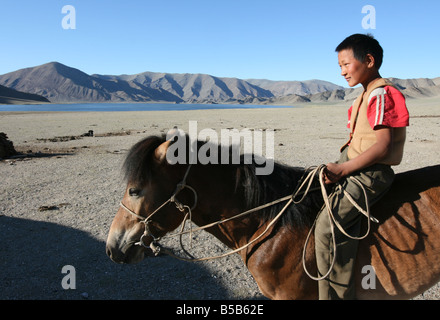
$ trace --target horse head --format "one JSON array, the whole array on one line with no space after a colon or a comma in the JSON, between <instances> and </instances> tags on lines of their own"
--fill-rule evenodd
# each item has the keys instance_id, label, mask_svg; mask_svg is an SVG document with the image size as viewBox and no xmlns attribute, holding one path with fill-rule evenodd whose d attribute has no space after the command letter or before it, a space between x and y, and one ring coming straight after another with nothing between
<instances>
[{"instance_id":1,"label":"horse head","mask_svg":"<svg viewBox=\"0 0 440 320\"><path fill-rule=\"evenodd\" d=\"M135 144L128 154L124 164L125 174L127 182L126 190L116 215L111 225L106 244L106 252L111 259L118 263L136 263L153 254L148 246L156 239L177 228L183 221L184 215L181 210L171 203L177 204L188 203L190 195L176 188L185 174L185 165L168 165L166 158L166 153L171 141L164 141L158 137L149 137ZM177 192L179 197L183 202L177 201Z\"/></svg>"}]
</instances>

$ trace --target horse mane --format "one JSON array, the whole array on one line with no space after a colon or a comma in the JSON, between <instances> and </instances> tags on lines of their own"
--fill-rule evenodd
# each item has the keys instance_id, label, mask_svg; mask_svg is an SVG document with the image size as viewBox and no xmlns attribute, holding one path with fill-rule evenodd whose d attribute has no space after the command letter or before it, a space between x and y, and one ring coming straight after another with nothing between
<instances>
[{"instance_id":1,"label":"horse mane","mask_svg":"<svg viewBox=\"0 0 440 320\"><path fill-rule=\"evenodd\" d=\"M126 156L123 166L124 177L127 183L137 186L144 186L152 177L154 165L154 153L157 147L165 141L165 136L160 137L158 136L149 136L133 145Z\"/></svg>"},{"instance_id":2,"label":"horse mane","mask_svg":"<svg viewBox=\"0 0 440 320\"><path fill-rule=\"evenodd\" d=\"M244 185L244 192L248 209L256 207L293 194L296 190L306 170L299 167L292 167L279 163L275 162L272 174L268 175L255 175L254 164L240 166L240 170L244 173L242 181ZM320 192L310 192L308 196L299 204L291 204L281 218L281 226L285 226L299 228L310 227L323 203L322 197ZM264 221L270 221L276 216L285 205L287 201L270 207L263 210ZM302 197L302 193L295 198L298 200Z\"/></svg>"},{"instance_id":3,"label":"horse mane","mask_svg":"<svg viewBox=\"0 0 440 320\"><path fill-rule=\"evenodd\" d=\"M259 165L254 160L252 156L252 163L248 164L243 161L244 156L241 155L239 164L231 164L229 165L236 175L236 182L235 189L243 191L244 201L246 206L245 210L251 209L286 196L293 193L296 190L298 183L304 175L305 169L298 167L292 167L276 162L274 164L274 171L269 175L256 175L256 169ZM138 186L144 186L153 176L154 171L157 166L154 161L154 152L159 145L166 141L165 135L160 136L150 136L136 143L130 150L127 155L123 165L123 169L125 180L129 183ZM281 226L310 227L314 220L317 212L322 205L322 198L319 193L312 193L300 204L292 204L283 216L281 220ZM258 213L264 217L263 221L268 221L274 218L285 204L285 202L267 208ZM199 149L203 145L210 142L202 141L198 141L197 145ZM218 148L224 148L224 146L217 145Z\"/></svg>"}]
</instances>

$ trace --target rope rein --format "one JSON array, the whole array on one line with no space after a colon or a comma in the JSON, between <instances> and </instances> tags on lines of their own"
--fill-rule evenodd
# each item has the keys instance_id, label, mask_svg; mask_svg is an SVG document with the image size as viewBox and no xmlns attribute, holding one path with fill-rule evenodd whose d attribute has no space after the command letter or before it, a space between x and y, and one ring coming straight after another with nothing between
<instances>
[{"instance_id":1,"label":"rope rein","mask_svg":"<svg viewBox=\"0 0 440 320\"><path fill-rule=\"evenodd\" d=\"M337 186L357 209L368 218L368 227L365 235L358 237L352 237L347 233L335 218L331 209L323 177L325 165L321 165L317 167L310 167L305 171L304 176L307 175L302 181L296 191L292 194L262 205L243 212L231 217L221 220L196 228L192 228L192 210L197 206L197 193L194 188L185 183L192 165L189 165L182 181L178 183L175 191L172 196L146 217L141 216L124 205L121 200L120 206L125 210L139 219L145 226L145 230L139 241L134 244L152 249L155 256L162 252L182 261L195 262L203 261L225 257L245 249L263 237L280 218L292 203L298 204L303 201L310 191L315 191L320 189L324 200L324 204L330 221L334 252L336 252L336 246L334 224L345 235L351 239L360 240L365 238L368 234L370 230L370 220L378 223L377 219L370 216L367 194L361 182L354 177L350 177L354 182L360 186L365 196L366 210L362 209L342 187L339 183ZM215 256L199 258L192 257L184 248L182 242L182 236L190 233L190 244L192 240L192 233L204 230L250 214L286 201L288 201L259 236L242 246L228 252ZM179 211L185 214L181 227L179 232L158 238L154 237L149 228L149 224L152 217L168 203L174 203ZM179 257L169 249L160 246L158 241L162 239L170 238L180 236L180 243L183 251L192 258ZM312 232L316 224L316 218L307 236L304 246L302 259L304 270L309 277L315 280L321 280L327 277L330 273L334 266L336 254L334 256L331 265L327 273L323 276L318 278L311 275L308 271L305 264L306 249ZM195 201L192 207L183 204L177 199L177 195L185 188L189 189L194 195ZM320 188L311 188L315 175L319 175ZM148 246L144 243L143 239L149 235L153 240ZM189 219L191 229L184 231L185 226ZM294 200L301 194L303 196L298 200Z\"/></svg>"},{"instance_id":2,"label":"rope rein","mask_svg":"<svg viewBox=\"0 0 440 320\"><path fill-rule=\"evenodd\" d=\"M315 277L311 275L307 269L305 261L307 246L312 232L316 225L319 215L318 215L309 231L304 245L302 258L303 268L306 274L313 280L319 281L327 278L333 269L336 259L336 252L335 225L339 230L339 231L347 237L354 240L361 240L367 237L370 231L370 220L377 223L380 221L370 215L367 193L363 185L357 178L350 176L349 178L359 186L364 194L366 206L366 210L363 209L358 205L347 191L346 192L338 182L337 186L338 190L343 192L347 198L358 211L367 217L367 230L363 236L357 237L349 235L335 218L330 205L329 198L331 198L327 194L323 178L325 167L326 166L322 165L314 169L319 172L319 181L321 186L321 190L329 220L330 220L330 229L332 236L333 252L333 256L331 264L327 272L322 277Z\"/></svg>"}]
</instances>

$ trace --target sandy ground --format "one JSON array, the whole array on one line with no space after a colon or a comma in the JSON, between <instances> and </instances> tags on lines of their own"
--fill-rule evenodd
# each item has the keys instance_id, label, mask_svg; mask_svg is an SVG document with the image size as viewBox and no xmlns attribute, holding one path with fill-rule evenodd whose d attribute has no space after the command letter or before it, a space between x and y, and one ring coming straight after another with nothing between
<instances>
[{"instance_id":1,"label":"sandy ground","mask_svg":"<svg viewBox=\"0 0 440 320\"><path fill-rule=\"evenodd\" d=\"M190 121L197 121L199 131L205 128L212 128L218 131L223 128L275 129L275 160L291 165L306 167L337 160L339 148L347 138L346 120L347 104L331 105L306 105L300 108L243 110L220 110L152 112L0 113L0 131L6 133L18 151L30 154L25 159L0 160L0 299L258 299L263 298L254 281L238 256L234 255L223 259L194 264L182 262L166 256L146 260L136 265L117 265L105 255L105 242L109 228L125 189L120 170L125 154L134 143L148 135L165 133L175 125L187 132ZM408 107L412 117L403 162L394 171L399 172L440 163L440 98L409 100ZM208 233L200 233L193 242L192 252L202 255L217 254L226 248ZM76 290L62 289L62 267L72 265L76 272ZM440 286L437 285L415 299L440 299ZM171 239L163 244L178 248L177 241ZM90 130L94 131L95 137L78 137ZM45 206L56 210L38 210Z\"/></svg>"}]
</instances>

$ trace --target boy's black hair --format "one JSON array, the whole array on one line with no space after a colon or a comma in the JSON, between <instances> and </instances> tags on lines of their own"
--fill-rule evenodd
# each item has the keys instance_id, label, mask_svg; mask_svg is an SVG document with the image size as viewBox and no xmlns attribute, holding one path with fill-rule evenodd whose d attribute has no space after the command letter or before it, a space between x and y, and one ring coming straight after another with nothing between
<instances>
[{"instance_id":1,"label":"boy's black hair","mask_svg":"<svg viewBox=\"0 0 440 320\"><path fill-rule=\"evenodd\" d=\"M383 49L380 45L378 41L370 34L353 34L341 42L337 47L335 51L339 52L346 49L352 49L355 58L360 61L364 62L367 54L370 54L374 57L377 70L381 67L383 60Z\"/></svg>"}]
</instances>

